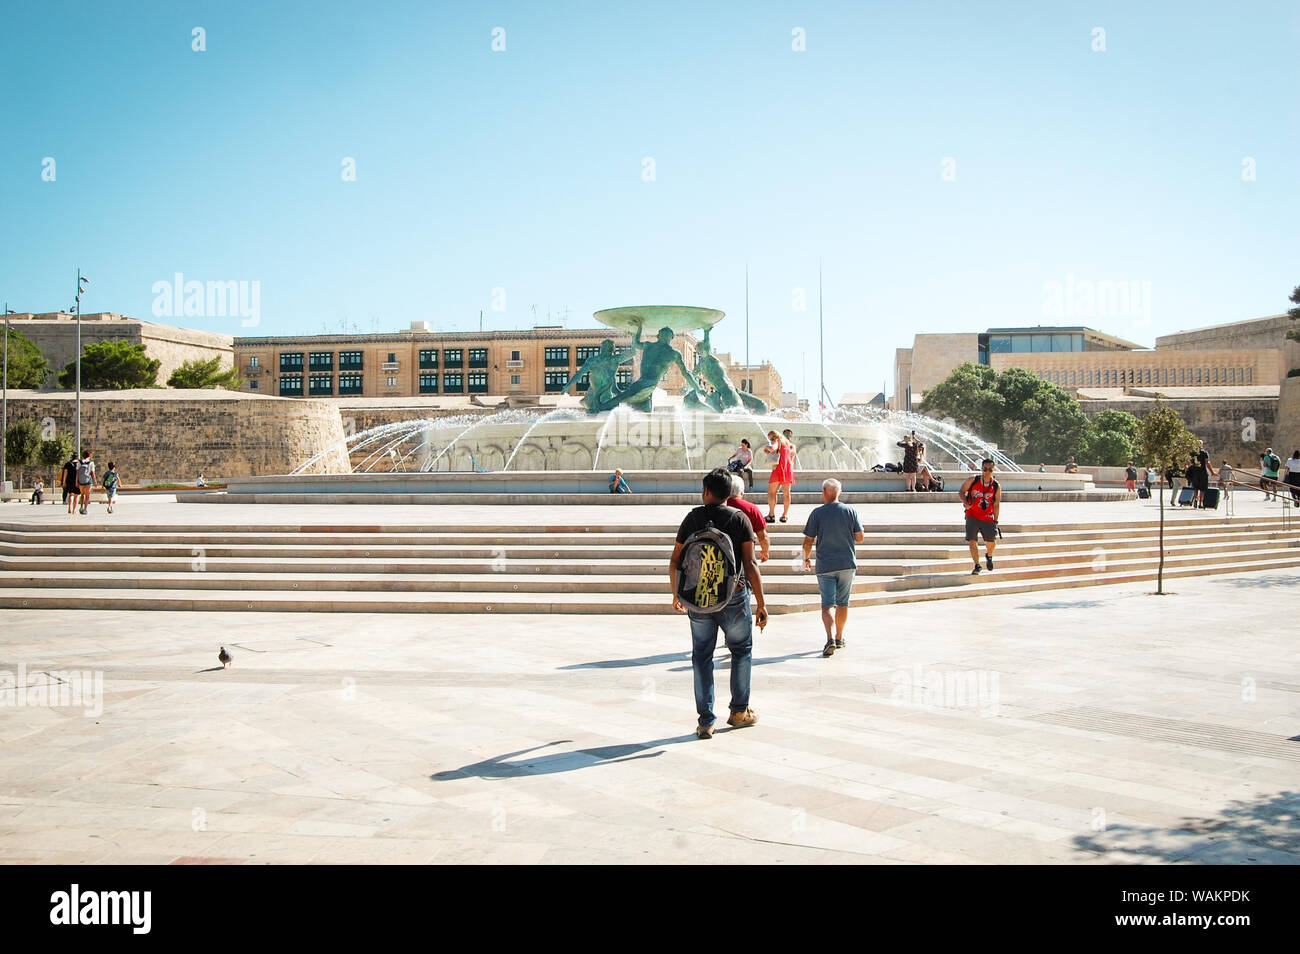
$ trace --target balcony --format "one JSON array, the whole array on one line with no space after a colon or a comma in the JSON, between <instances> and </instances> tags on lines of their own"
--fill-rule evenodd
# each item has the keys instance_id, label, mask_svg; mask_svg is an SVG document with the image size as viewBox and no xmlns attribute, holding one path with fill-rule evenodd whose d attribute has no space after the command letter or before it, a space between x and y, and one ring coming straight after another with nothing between
<instances>
[{"instance_id":1,"label":"balcony","mask_svg":"<svg viewBox=\"0 0 1300 954\"><path fill-rule=\"evenodd\" d=\"M507 369L513 370L516 369L522 369L524 366L524 360L507 360L505 364Z\"/></svg>"},{"instance_id":2,"label":"balcony","mask_svg":"<svg viewBox=\"0 0 1300 954\"><path fill-rule=\"evenodd\" d=\"M382 362L380 366L382 372L392 372L399 371L401 363L396 361L392 362Z\"/></svg>"},{"instance_id":3,"label":"balcony","mask_svg":"<svg viewBox=\"0 0 1300 954\"><path fill-rule=\"evenodd\" d=\"M260 366L254 365L245 365L242 369L242 374L245 378L259 376L264 369Z\"/></svg>"}]
</instances>

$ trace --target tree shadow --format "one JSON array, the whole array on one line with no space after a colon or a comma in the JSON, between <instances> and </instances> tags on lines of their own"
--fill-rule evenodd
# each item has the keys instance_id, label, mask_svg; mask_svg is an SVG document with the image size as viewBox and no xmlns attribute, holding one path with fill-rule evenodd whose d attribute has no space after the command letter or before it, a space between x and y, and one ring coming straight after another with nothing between
<instances>
[{"instance_id":1,"label":"tree shadow","mask_svg":"<svg viewBox=\"0 0 1300 954\"><path fill-rule=\"evenodd\" d=\"M1105 605L1104 601L1083 599L1071 601L1051 601L1027 605L1023 609L1043 610L1066 609L1081 609L1101 607Z\"/></svg>"},{"instance_id":2,"label":"tree shadow","mask_svg":"<svg viewBox=\"0 0 1300 954\"><path fill-rule=\"evenodd\" d=\"M1076 836L1073 840L1076 848L1099 853L1117 852L1147 857L1162 862L1181 861L1212 864L1279 863L1274 852L1289 854L1300 864L1300 792L1285 791L1256 802L1237 801L1213 818L1186 818L1184 824L1172 829L1113 826L1095 834ZM1211 857L1197 857L1209 853Z\"/></svg>"},{"instance_id":3,"label":"tree shadow","mask_svg":"<svg viewBox=\"0 0 1300 954\"><path fill-rule=\"evenodd\" d=\"M1300 576L1284 576L1286 577L1232 579L1226 581L1229 585L1240 588L1262 588L1300 585Z\"/></svg>"},{"instance_id":4,"label":"tree shadow","mask_svg":"<svg viewBox=\"0 0 1300 954\"><path fill-rule=\"evenodd\" d=\"M512 778L559 773L608 764L658 757L663 751L646 751L658 747L694 740L696 735L692 732L688 735L659 739L648 742L596 747L518 758L543 749L565 744L573 740L560 740L520 750L454 769L435 773L429 777L435 781L448 781L473 777L489 779Z\"/></svg>"}]
</instances>

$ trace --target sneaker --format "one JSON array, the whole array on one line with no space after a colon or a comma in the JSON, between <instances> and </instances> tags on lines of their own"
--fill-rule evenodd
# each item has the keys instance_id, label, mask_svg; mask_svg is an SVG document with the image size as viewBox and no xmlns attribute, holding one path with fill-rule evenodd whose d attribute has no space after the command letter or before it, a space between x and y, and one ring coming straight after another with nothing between
<instances>
[{"instance_id":1,"label":"sneaker","mask_svg":"<svg viewBox=\"0 0 1300 954\"><path fill-rule=\"evenodd\" d=\"M836 648L836 644L834 639L828 639L825 645L824 645L822 653L824 657L828 657L832 656Z\"/></svg>"},{"instance_id":2,"label":"sneaker","mask_svg":"<svg viewBox=\"0 0 1300 954\"><path fill-rule=\"evenodd\" d=\"M981 572L981 567L977 562L971 571L971 575L979 575Z\"/></svg>"},{"instance_id":3,"label":"sneaker","mask_svg":"<svg viewBox=\"0 0 1300 954\"><path fill-rule=\"evenodd\" d=\"M842 638L838 638L834 640L835 649L845 649L845 642Z\"/></svg>"},{"instance_id":4,"label":"sneaker","mask_svg":"<svg viewBox=\"0 0 1300 954\"><path fill-rule=\"evenodd\" d=\"M713 725L697 725L696 732L697 738L703 740L711 739L714 733L714 729Z\"/></svg>"},{"instance_id":5,"label":"sneaker","mask_svg":"<svg viewBox=\"0 0 1300 954\"><path fill-rule=\"evenodd\" d=\"M988 570L991 571L994 569L994 564L991 555L986 554L985 560L985 564Z\"/></svg>"},{"instance_id":6,"label":"sneaker","mask_svg":"<svg viewBox=\"0 0 1300 954\"><path fill-rule=\"evenodd\" d=\"M728 725L738 728L754 725L759 719L752 709L747 708L746 710L732 712L727 721Z\"/></svg>"}]
</instances>

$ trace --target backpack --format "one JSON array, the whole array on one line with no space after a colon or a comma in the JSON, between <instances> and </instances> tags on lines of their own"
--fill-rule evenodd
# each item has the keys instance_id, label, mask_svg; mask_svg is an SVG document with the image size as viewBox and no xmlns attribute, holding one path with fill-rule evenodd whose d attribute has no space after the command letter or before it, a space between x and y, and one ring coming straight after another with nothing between
<instances>
[{"instance_id":1,"label":"backpack","mask_svg":"<svg viewBox=\"0 0 1300 954\"><path fill-rule=\"evenodd\" d=\"M77 475L79 485L88 485L93 483L93 463L89 460L84 460L78 464Z\"/></svg>"},{"instance_id":2,"label":"backpack","mask_svg":"<svg viewBox=\"0 0 1300 954\"><path fill-rule=\"evenodd\" d=\"M1279 470L1281 466L1281 460L1277 455L1272 454L1268 456L1267 464L1268 462L1268 469L1275 472Z\"/></svg>"},{"instance_id":3,"label":"backpack","mask_svg":"<svg viewBox=\"0 0 1300 954\"><path fill-rule=\"evenodd\" d=\"M718 612L730 602L737 590L738 564L732 540L727 534L715 528L711 519L708 524L688 537L680 552L678 563L677 597L688 610L705 614Z\"/></svg>"},{"instance_id":4,"label":"backpack","mask_svg":"<svg viewBox=\"0 0 1300 954\"><path fill-rule=\"evenodd\" d=\"M114 471L109 471L103 476L102 483L106 490L113 489L115 488L118 482L118 474Z\"/></svg>"}]
</instances>

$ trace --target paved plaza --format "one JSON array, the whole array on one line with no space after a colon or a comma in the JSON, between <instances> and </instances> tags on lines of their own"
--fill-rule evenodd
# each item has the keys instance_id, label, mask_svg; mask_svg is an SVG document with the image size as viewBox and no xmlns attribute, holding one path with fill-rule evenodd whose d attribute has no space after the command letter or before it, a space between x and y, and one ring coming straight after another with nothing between
<instances>
[{"instance_id":1,"label":"paved plaza","mask_svg":"<svg viewBox=\"0 0 1300 954\"><path fill-rule=\"evenodd\" d=\"M0 682L0 855L8 863L522 862L1292 863L1300 859L1300 731L1294 615L1300 570L1177 579L1163 598L1143 584L866 608L852 612L846 650L824 660L817 614L777 616L755 640L752 702L760 724L696 741L686 619L651 617L220 613L53 610L0 612L0 671L28 688L24 703ZM572 522L603 517L537 508L362 508L198 506L127 500L137 523L331 520ZM50 672L67 682L71 670L102 674L102 697L49 706ZM956 507L915 506L861 508L868 522L954 520ZM1132 503L1067 506L1071 519L1148 519L1151 511ZM3 519L73 520L57 509L10 506ZM719 712L726 713L727 653L718 650ZM1007 520L1044 520L1051 505L1028 505ZM219 645L234 655L232 669L218 668ZM638 512L620 507L616 520L632 522Z\"/></svg>"}]
</instances>

